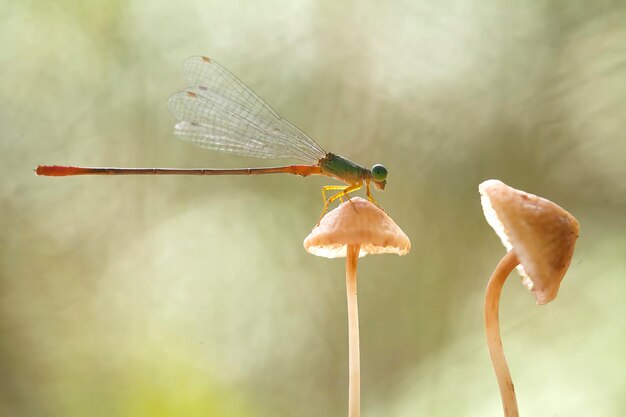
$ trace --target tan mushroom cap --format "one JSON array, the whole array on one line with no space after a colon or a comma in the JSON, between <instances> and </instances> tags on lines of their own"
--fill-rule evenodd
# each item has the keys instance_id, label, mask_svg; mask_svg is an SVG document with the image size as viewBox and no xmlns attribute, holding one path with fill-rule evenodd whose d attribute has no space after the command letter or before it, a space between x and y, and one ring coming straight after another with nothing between
<instances>
[{"instance_id":1,"label":"tan mushroom cap","mask_svg":"<svg viewBox=\"0 0 626 417\"><path fill-rule=\"evenodd\" d=\"M522 282L535 297L538 304L545 304L556 298L560 284L570 264L579 230L579 223L570 213L549 200L513 188L497 180L487 180L479 185L483 210L488 223L496 231L508 252L514 249L520 264L516 267L522 278Z\"/></svg>"},{"instance_id":2,"label":"tan mushroom cap","mask_svg":"<svg viewBox=\"0 0 626 417\"><path fill-rule=\"evenodd\" d=\"M370 202L362 198L356 197L344 203L324 216L319 225L314 228L304 241L304 247L309 253L319 256L330 258L345 257L347 253L347 245L361 245L359 255L360 257L371 254L395 253L399 255L406 255L410 249L410 240L406 235L385 212Z\"/></svg>"}]
</instances>

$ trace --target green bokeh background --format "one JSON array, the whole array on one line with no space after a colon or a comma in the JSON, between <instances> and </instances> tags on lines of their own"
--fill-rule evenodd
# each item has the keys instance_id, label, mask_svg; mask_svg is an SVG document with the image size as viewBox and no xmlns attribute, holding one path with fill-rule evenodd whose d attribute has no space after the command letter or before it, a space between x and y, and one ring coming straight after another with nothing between
<instances>
[{"instance_id":1,"label":"green bokeh background","mask_svg":"<svg viewBox=\"0 0 626 417\"><path fill-rule=\"evenodd\" d=\"M363 416L501 416L500 399L486 349L482 326L482 299L488 276L505 250L482 216L477 185L490 177L557 202L578 217L582 228L575 256L556 302L539 308L515 276L505 285L501 315L504 344L523 416L622 416L626 414L626 215L626 6L623 1L510 1L468 0L368 2L298 1L28 1L0 1L0 228L0 416L143 416L318 417L345 416L347 409L347 332L343 262L310 256L301 243L318 218L324 179L283 176L250 178L120 177L39 178L31 170L38 164L193 167L263 166L261 161L212 153L173 139L173 119L166 106L167 95L186 87L180 66L189 55L210 55L246 82L281 114L318 141L322 147L368 166L381 161L390 171L388 188L376 197L412 240L412 252L404 258L389 255L366 257L360 262L359 289L361 328Z\"/></svg>"}]
</instances>

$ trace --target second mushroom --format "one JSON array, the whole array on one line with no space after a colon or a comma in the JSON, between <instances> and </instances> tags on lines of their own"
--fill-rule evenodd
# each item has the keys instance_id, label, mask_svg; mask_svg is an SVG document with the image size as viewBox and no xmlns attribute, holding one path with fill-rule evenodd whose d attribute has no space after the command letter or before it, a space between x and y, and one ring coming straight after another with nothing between
<instances>
[{"instance_id":1,"label":"second mushroom","mask_svg":"<svg viewBox=\"0 0 626 417\"><path fill-rule=\"evenodd\" d=\"M498 264L489 281L485 297L484 310L485 329L490 356L499 386L505 417L518 417L519 413L513 384L502 347L499 325L499 301L504 282L515 267L522 277L522 282L534 296L539 305L548 303L556 297L561 282L570 264L579 230L579 223L571 214L549 200L515 189L497 180L489 180L480 184L479 188L484 214L489 224L495 231L507 249L507 253Z\"/></svg>"}]
</instances>

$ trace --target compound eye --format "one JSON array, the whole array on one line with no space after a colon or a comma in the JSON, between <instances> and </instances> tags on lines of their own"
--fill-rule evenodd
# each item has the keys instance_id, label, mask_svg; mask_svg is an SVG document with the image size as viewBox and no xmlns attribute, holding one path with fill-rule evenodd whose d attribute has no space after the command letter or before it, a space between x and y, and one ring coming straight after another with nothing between
<instances>
[{"instance_id":1,"label":"compound eye","mask_svg":"<svg viewBox=\"0 0 626 417\"><path fill-rule=\"evenodd\" d=\"M386 168L382 165L381 164L377 164L372 167L371 173L372 171L372 178L377 181L384 181L387 177L388 172Z\"/></svg>"}]
</instances>

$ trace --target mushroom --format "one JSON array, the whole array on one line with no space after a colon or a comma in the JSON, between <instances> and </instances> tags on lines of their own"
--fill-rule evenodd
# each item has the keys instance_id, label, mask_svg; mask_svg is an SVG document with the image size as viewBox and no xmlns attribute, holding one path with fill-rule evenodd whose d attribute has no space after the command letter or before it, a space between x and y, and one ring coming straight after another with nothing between
<instances>
[{"instance_id":1,"label":"mushroom","mask_svg":"<svg viewBox=\"0 0 626 417\"><path fill-rule=\"evenodd\" d=\"M399 255L406 255L410 249L410 240L404 233L384 211L365 199L356 197L349 200L324 216L320 222L304 241L304 247L311 254L329 258L346 257L346 281L348 316L349 344L349 417L360 417L360 367L358 313L357 300L357 258L370 254L395 253Z\"/></svg>"},{"instance_id":2,"label":"mushroom","mask_svg":"<svg viewBox=\"0 0 626 417\"><path fill-rule=\"evenodd\" d=\"M503 285L512 270L516 268L522 278L522 282L533 295L540 306L555 299L561 282L570 264L579 230L579 223L572 215L559 206L548 200L513 188L497 180L487 180L479 185L483 210L488 223L495 231L508 251L498 264L489 281L485 297L484 312L485 329L490 356L499 385L505 417L515 417L519 415L513 384L503 351L499 327L499 301Z\"/></svg>"}]
</instances>

